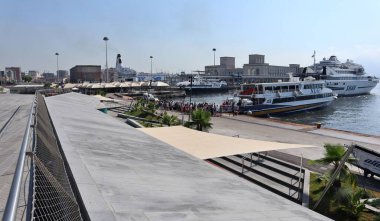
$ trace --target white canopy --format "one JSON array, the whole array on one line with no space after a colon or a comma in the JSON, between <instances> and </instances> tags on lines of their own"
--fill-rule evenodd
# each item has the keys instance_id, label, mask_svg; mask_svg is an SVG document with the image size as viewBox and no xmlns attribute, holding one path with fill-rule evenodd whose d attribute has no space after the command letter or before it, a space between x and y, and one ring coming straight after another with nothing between
<instances>
[{"instance_id":1,"label":"white canopy","mask_svg":"<svg viewBox=\"0 0 380 221\"><path fill-rule=\"evenodd\" d=\"M116 86L114 84L110 83L106 83L105 86L105 88L115 88Z\"/></svg>"},{"instance_id":2,"label":"white canopy","mask_svg":"<svg viewBox=\"0 0 380 221\"><path fill-rule=\"evenodd\" d=\"M64 89L70 89L75 87L76 85L71 83L67 83L64 85Z\"/></svg>"},{"instance_id":3,"label":"white canopy","mask_svg":"<svg viewBox=\"0 0 380 221\"><path fill-rule=\"evenodd\" d=\"M127 87L131 87L131 84L133 83L129 82L122 82L120 85L120 87L124 88Z\"/></svg>"},{"instance_id":4,"label":"white canopy","mask_svg":"<svg viewBox=\"0 0 380 221\"><path fill-rule=\"evenodd\" d=\"M151 86L156 87L167 87L170 85L164 82L158 81L155 82L152 82Z\"/></svg>"},{"instance_id":5,"label":"white canopy","mask_svg":"<svg viewBox=\"0 0 380 221\"><path fill-rule=\"evenodd\" d=\"M147 81L142 83L141 82L140 86L145 87L150 86L151 82L149 81Z\"/></svg>"},{"instance_id":6,"label":"white canopy","mask_svg":"<svg viewBox=\"0 0 380 221\"><path fill-rule=\"evenodd\" d=\"M131 85L131 87L140 87L142 83L140 82L132 82Z\"/></svg>"},{"instance_id":7,"label":"white canopy","mask_svg":"<svg viewBox=\"0 0 380 221\"><path fill-rule=\"evenodd\" d=\"M120 87L121 83L119 82L112 82L112 84L116 87Z\"/></svg>"},{"instance_id":8,"label":"white canopy","mask_svg":"<svg viewBox=\"0 0 380 221\"><path fill-rule=\"evenodd\" d=\"M138 128L147 134L173 146L174 147L194 156L201 159L207 159L232 155L266 151L284 149L307 147L315 147L310 145L284 143L247 139L220 135L198 131L181 126L176 126L172 127L146 128Z\"/></svg>"},{"instance_id":9,"label":"white canopy","mask_svg":"<svg viewBox=\"0 0 380 221\"><path fill-rule=\"evenodd\" d=\"M102 84L98 83L97 84L93 84L92 87L93 89L97 89L104 88L104 86Z\"/></svg>"}]
</instances>

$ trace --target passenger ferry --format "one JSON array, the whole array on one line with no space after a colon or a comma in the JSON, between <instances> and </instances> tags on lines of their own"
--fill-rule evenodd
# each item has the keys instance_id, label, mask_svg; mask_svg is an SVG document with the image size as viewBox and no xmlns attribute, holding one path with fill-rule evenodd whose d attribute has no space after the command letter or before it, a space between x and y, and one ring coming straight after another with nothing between
<instances>
[{"instance_id":1,"label":"passenger ferry","mask_svg":"<svg viewBox=\"0 0 380 221\"><path fill-rule=\"evenodd\" d=\"M191 91L194 93L215 92L226 92L228 91L227 82L216 79L208 79L204 78L199 75L197 75L192 77L192 80L177 83L176 86L178 86L182 88L184 88L187 93Z\"/></svg>"},{"instance_id":2,"label":"passenger ferry","mask_svg":"<svg viewBox=\"0 0 380 221\"><path fill-rule=\"evenodd\" d=\"M373 76L369 76L365 71L362 65L357 64L350 60L348 60L344 63L342 63L338 60L336 56L332 55L328 60L323 57L323 60L316 64L314 64L314 75L318 75L318 79L326 81L326 86L334 91L339 96L352 96L365 94L369 94L372 89L379 83L379 79Z\"/></svg>"},{"instance_id":3,"label":"passenger ferry","mask_svg":"<svg viewBox=\"0 0 380 221\"><path fill-rule=\"evenodd\" d=\"M232 106L236 106L232 108L241 113L251 114L255 116L266 116L289 113L325 107L331 104L331 103L336 97L332 90L326 87L324 81L311 81L288 82L268 83L244 84L241 87L241 91L239 95L240 100Z\"/></svg>"}]
</instances>

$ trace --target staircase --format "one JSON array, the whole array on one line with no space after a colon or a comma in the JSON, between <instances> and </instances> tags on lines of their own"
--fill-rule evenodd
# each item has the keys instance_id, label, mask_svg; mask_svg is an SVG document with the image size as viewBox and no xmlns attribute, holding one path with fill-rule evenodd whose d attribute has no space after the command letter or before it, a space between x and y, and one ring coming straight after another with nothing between
<instances>
[{"instance_id":1,"label":"staircase","mask_svg":"<svg viewBox=\"0 0 380 221\"><path fill-rule=\"evenodd\" d=\"M303 191L304 185L305 170L299 167L266 155L255 153L249 153L251 154L237 155L210 159L205 160L211 163L235 174L264 188L283 197L299 204L302 204Z\"/></svg>"},{"instance_id":2,"label":"staircase","mask_svg":"<svg viewBox=\"0 0 380 221\"><path fill-rule=\"evenodd\" d=\"M127 106L122 106L107 108L108 110L119 114L124 114L125 112L130 110L130 106L129 105Z\"/></svg>"}]
</instances>

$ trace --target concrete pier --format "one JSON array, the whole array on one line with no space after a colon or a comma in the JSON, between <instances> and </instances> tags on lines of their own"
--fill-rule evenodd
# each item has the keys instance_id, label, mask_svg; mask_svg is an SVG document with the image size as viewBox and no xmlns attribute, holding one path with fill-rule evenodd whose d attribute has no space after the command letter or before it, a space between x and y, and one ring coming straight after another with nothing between
<instances>
[{"instance_id":1,"label":"concrete pier","mask_svg":"<svg viewBox=\"0 0 380 221\"><path fill-rule=\"evenodd\" d=\"M314 126L282 122L275 120L262 118L258 118L242 115L234 116L225 114L220 117L212 117L213 128L209 131L213 133L230 136L238 135L243 138L282 142L287 143L295 143L313 145L318 147L314 148L302 148L283 150L281 152L297 156L302 156L308 159L317 159L322 157L324 152L323 144L330 143L336 144L337 143L349 145L355 143L380 152L380 137L366 135L330 129L324 128L318 129Z\"/></svg>"}]
</instances>

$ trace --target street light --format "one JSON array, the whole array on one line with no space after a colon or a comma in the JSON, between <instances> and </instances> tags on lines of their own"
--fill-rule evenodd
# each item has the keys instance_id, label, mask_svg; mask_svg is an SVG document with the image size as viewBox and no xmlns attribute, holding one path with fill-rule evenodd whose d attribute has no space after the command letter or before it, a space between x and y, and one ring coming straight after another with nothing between
<instances>
[{"instance_id":1,"label":"street light","mask_svg":"<svg viewBox=\"0 0 380 221\"><path fill-rule=\"evenodd\" d=\"M58 59L59 53L57 52L54 54L58 57L56 57L56 61L57 65L56 63L57 67L57 79L59 76L58 77L59 72L58 74L59 66ZM59 80L59 79L58 78L58 80Z\"/></svg>"},{"instance_id":2,"label":"street light","mask_svg":"<svg viewBox=\"0 0 380 221\"><path fill-rule=\"evenodd\" d=\"M108 82L108 77L109 79L108 72L108 62L107 47L107 41L109 40L108 37L104 37L103 40L105 41L106 51L106 82Z\"/></svg>"},{"instance_id":3,"label":"street light","mask_svg":"<svg viewBox=\"0 0 380 221\"><path fill-rule=\"evenodd\" d=\"M214 53L214 76L216 71L215 66L215 54L216 48L213 48L212 50Z\"/></svg>"},{"instance_id":4,"label":"street light","mask_svg":"<svg viewBox=\"0 0 380 221\"><path fill-rule=\"evenodd\" d=\"M215 54L216 48L211 49L213 50L214 54L214 69L215 67Z\"/></svg>"},{"instance_id":5,"label":"street light","mask_svg":"<svg viewBox=\"0 0 380 221\"><path fill-rule=\"evenodd\" d=\"M151 62L151 71L150 69L151 78L152 80L152 62L153 56L150 56Z\"/></svg>"}]
</instances>

